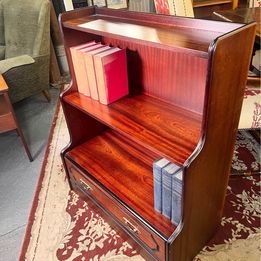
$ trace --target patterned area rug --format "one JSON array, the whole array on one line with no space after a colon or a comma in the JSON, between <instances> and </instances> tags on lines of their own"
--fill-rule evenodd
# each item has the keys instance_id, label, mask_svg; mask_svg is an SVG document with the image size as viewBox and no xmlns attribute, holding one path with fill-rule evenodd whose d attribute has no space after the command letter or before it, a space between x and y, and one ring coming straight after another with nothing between
<instances>
[{"instance_id":1,"label":"patterned area rug","mask_svg":"<svg viewBox=\"0 0 261 261\"><path fill-rule=\"evenodd\" d=\"M251 175L260 173L260 129L250 129L248 130L239 130L237 136L231 167L231 175Z\"/></svg>"},{"instance_id":2,"label":"patterned area rug","mask_svg":"<svg viewBox=\"0 0 261 261\"><path fill-rule=\"evenodd\" d=\"M94 261L98 260L115 261L131 260L136 261L144 260L139 254L139 250L132 245L123 234L117 232L113 224L109 225L104 217L91 202L85 202L76 194L69 190L60 157L60 151L68 141L68 134L62 111L57 112L49 140L49 145L46 154L29 219L24 241L20 256L20 261L29 260L39 261L44 260L52 261L57 260L87 260ZM260 260L260 218L261 214L260 205L260 175L246 176L237 175L231 177L227 192L226 203L223 217L218 231L216 235L195 259L199 261L230 260ZM240 150L236 158L241 159Z\"/></svg>"},{"instance_id":3,"label":"patterned area rug","mask_svg":"<svg viewBox=\"0 0 261 261\"><path fill-rule=\"evenodd\" d=\"M248 86L247 86L245 90L243 102L240 117L239 125L239 129L260 128L261 126L261 92L260 88L255 88Z\"/></svg>"}]
</instances>

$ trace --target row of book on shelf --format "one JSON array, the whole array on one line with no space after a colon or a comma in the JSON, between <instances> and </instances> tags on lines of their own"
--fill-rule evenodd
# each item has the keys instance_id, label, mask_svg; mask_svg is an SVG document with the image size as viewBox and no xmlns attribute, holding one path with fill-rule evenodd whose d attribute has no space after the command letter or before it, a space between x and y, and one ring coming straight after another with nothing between
<instances>
[{"instance_id":1,"label":"row of book on shelf","mask_svg":"<svg viewBox=\"0 0 261 261\"><path fill-rule=\"evenodd\" d=\"M154 192L154 207L157 212L162 213L166 217L170 219L173 224L178 225L181 220L182 214L182 205L183 183L183 169L179 166L171 162L164 158L161 158L153 163L153 170Z\"/></svg>"},{"instance_id":2,"label":"row of book on shelf","mask_svg":"<svg viewBox=\"0 0 261 261\"><path fill-rule=\"evenodd\" d=\"M103 104L109 104L127 95L128 93L128 77L127 72L126 49L121 49L117 47L111 47L108 45L104 45L98 42L91 41L80 45L70 47L70 50L74 71L78 89L78 92L93 99L98 101Z\"/></svg>"}]
</instances>

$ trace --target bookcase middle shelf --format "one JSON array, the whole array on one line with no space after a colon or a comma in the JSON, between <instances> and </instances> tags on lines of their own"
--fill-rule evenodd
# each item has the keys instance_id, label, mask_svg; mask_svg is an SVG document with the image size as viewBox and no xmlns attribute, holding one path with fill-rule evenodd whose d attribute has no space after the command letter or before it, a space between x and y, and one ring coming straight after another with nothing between
<instances>
[{"instance_id":1,"label":"bookcase middle shelf","mask_svg":"<svg viewBox=\"0 0 261 261\"><path fill-rule=\"evenodd\" d=\"M77 92L74 92L64 97L65 102L75 107L94 118L103 124L116 131L128 139L159 155L168 159L174 163L181 165L188 159L198 143L201 133L202 115L189 111L155 98L142 94L143 95L128 96L109 105L104 105L92 99Z\"/></svg>"}]
</instances>

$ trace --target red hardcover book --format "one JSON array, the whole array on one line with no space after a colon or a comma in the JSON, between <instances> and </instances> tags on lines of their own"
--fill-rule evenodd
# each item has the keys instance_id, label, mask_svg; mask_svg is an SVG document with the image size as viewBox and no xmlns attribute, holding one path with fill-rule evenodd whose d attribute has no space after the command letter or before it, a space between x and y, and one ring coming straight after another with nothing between
<instances>
[{"instance_id":1,"label":"red hardcover book","mask_svg":"<svg viewBox=\"0 0 261 261\"><path fill-rule=\"evenodd\" d=\"M93 55L106 51L112 47L106 46L104 46L102 47L91 51L85 52L84 53L85 64L86 68L89 85L90 93L91 98L95 100L99 100L97 85L96 78L95 70L94 66Z\"/></svg>"},{"instance_id":2,"label":"red hardcover book","mask_svg":"<svg viewBox=\"0 0 261 261\"><path fill-rule=\"evenodd\" d=\"M109 104L123 97L124 96L128 95L128 83L127 68L126 53L126 49L112 48L110 50L97 54L93 56L96 74L97 85L98 89L99 101L103 104Z\"/></svg>"},{"instance_id":3,"label":"red hardcover book","mask_svg":"<svg viewBox=\"0 0 261 261\"><path fill-rule=\"evenodd\" d=\"M169 15L174 14L170 11L172 11L170 5L173 0L169 1L171 0L155 0L154 2L155 4L156 12L160 14L165 14Z\"/></svg>"}]
</instances>

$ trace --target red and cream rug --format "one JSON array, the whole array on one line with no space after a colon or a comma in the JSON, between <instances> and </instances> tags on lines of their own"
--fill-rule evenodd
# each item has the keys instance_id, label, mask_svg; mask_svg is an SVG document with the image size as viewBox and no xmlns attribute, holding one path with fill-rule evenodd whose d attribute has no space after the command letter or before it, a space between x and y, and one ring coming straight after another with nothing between
<instances>
[{"instance_id":1,"label":"red and cream rug","mask_svg":"<svg viewBox=\"0 0 261 261\"><path fill-rule=\"evenodd\" d=\"M49 140L49 143L32 207L20 256L20 261L28 260L33 261L74 260L107 261L144 260L133 246L122 237L104 218L90 202L85 202L76 194L70 190L65 175L59 153L68 141L67 127L61 109L56 115ZM216 235L195 259L199 261L230 260L260 260L260 199L260 175L242 176L236 175L231 177L227 191L227 195L224 213L219 229ZM234 169L243 167L238 162L243 161L239 148L234 159Z\"/></svg>"},{"instance_id":2,"label":"red and cream rug","mask_svg":"<svg viewBox=\"0 0 261 261\"><path fill-rule=\"evenodd\" d=\"M244 130L238 130L237 137L234 150L234 153L231 166L231 174L234 175L247 175L247 176L255 174L260 174L260 146L261 140L260 133L261 135L260 129L246 129Z\"/></svg>"}]
</instances>

